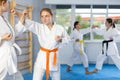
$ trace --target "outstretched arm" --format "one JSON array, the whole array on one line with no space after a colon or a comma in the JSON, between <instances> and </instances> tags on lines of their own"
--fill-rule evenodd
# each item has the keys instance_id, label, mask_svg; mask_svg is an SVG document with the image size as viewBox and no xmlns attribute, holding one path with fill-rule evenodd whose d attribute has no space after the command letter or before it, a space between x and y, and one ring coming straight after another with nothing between
<instances>
[{"instance_id":1,"label":"outstretched arm","mask_svg":"<svg viewBox=\"0 0 120 80\"><path fill-rule=\"evenodd\" d=\"M20 19L19 20L17 24L15 24L14 28L16 36L17 36L25 31L24 27L25 29L24 25L25 19L25 15L26 11L24 10L23 12L19 12L14 9L11 9L10 12L11 14L16 15L18 15L16 16Z\"/></svg>"},{"instance_id":2,"label":"outstretched arm","mask_svg":"<svg viewBox=\"0 0 120 80\"><path fill-rule=\"evenodd\" d=\"M30 15L28 15L28 11L26 10L21 11L23 12L17 12L16 10L16 15L18 16L19 20L18 24L15 25L15 31L17 35L22 33L26 31L27 30L28 30L36 34L37 34L38 30L38 28L41 28L37 26L41 25L40 24L29 19L25 19Z\"/></svg>"},{"instance_id":3,"label":"outstretched arm","mask_svg":"<svg viewBox=\"0 0 120 80\"><path fill-rule=\"evenodd\" d=\"M88 33L92 30L89 28L85 28L87 29L81 29L81 34L83 34L83 35Z\"/></svg>"},{"instance_id":4,"label":"outstretched arm","mask_svg":"<svg viewBox=\"0 0 120 80\"><path fill-rule=\"evenodd\" d=\"M92 31L100 35L103 35L105 30L106 29L99 29L98 26L92 26Z\"/></svg>"}]
</instances>

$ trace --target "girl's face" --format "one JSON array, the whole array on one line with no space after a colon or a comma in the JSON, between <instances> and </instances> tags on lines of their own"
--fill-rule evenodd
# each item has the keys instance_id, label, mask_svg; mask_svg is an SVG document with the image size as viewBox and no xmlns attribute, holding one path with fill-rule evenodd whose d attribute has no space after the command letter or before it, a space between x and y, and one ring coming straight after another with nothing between
<instances>
[{"instance_id":1,"label":"girl's face","mask_svg":"<svg viewBox=\"0 0 120 80\"><path fill-rule=\"evenodd\" d=\"M8 11L9 6L8 8L9 4L7 0L6 3L4 3L2 2L1 8L2 12L4 12Z\"/></svg>"},{"instance_id":2,"label":"girl's face","mask_svg":"<svg viewBox=\"0 0 120 80\"><path fill-rule=\"evenodd\" d=\"M52 21L53 17L50 13L46 11L42 11L40 16L42 23L47 25L52 24Z\"/></svg>"},{"instance_id":3,"label":"girl's face","mask_svg":"<svg viewBox=\"0 0 120 80\"><path fill-rule=\"evenodd\" d=\"M111 27L109 26L112 24L108 23L108 21L105 21L106 28L107 27Z\"/></svg>"},{"instance_id":4,"label":"girl's face","mask_svg":"<svg viewBox=\"0 0 120 80\"><path fill-rule=\"evenodd\" d=\"M79 23L76 25L76 29L78 29L78 31L81 27Z\"/></svg>"}]
</instances>

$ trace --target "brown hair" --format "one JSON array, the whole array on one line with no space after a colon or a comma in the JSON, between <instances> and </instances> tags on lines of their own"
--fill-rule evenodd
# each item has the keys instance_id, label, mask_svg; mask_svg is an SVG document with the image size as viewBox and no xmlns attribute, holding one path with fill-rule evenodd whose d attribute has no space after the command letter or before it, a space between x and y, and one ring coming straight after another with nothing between
<instances>
[{"instance_id":1,"label":"brown hair","mask_svg":"<svg viewBox=\"0 0 120 80\"><path fill-rule=\"evenodd\" d=\"M75 21L74 23L74 27L73 30L77 27L75 26L79 24L79 21Z\"/></svg>"},{"instance_id":2,"label":"brown hair","mask_svg":"<svg viewBox=\"0 0 120 80\"><path fill-rule=\"evenodd\" d=\"M2 5L2 2L6 3L8 1L6 0L0 0L0 5Z\"/></svg>"},{"instance_id":3,"label":"brown hair","mask_svg":"<svg viewBox=\"0 0 120 80\"><path fill-rule=\"evenodd\" d=\"M45 11L49 12L52 17L53 15L53 14L51 10L52 9L47 8L43 8L40 12L40 16L42 12Z\"/></svg>"},{"instance_id":4,"label":"brown hair","mask_svg":"<svg viewBox=\"0 0 120 80\"><path fill-rule=\"evenodd\" d=\"M107 18L106 21L110 24L112 24L110 25L114 27L112 28L115 28L115 24L113 20L111 19L113 18Z\"/></svg>"}]
</instances>

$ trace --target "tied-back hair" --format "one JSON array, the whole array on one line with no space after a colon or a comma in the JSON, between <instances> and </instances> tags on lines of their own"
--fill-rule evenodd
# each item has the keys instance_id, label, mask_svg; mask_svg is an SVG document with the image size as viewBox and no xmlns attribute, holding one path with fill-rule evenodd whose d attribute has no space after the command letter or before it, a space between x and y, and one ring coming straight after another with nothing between
<instances>
[{"instance_id":1,"label":"tied-back hair","mask_svg":"<svg viewBox=\"0 0 120 80\"><path fill-rule=\"evenodd\" d=\"M74 23L74 27L73 30L77 27L75 26L79 24L79 21L75 21Z\"/></svg>"},{"instance_id":2,"label":"tied-back hair","mask_svg":"<svg viewBox=\"0 0 120 80\"><path fill-rule=\"evenodd\" d=\"M40 16L43 11L48 11L46 12L50 13L51 16L53 16L53 14L50 8L43 8L40 12Z\"/></svg>"},{"instance_id":3,"label":"tied-back hair","mask_svg":"<svg viewBox=\"0 0 120 80\"><path fill-rule=\"evenodd\" d=\"M111 24L112 27L115 28L115 24L112 18L107 18L106 21L110 24Z\"/></svg>"},{"instance_id":4,"label":"tied-back hair","mask_svg":"<svg viewBox=\"0 0 120 80\"><path fill-rule=\"evenodd\" d=\"M42 10L40 12L40 18L43 11L44 11L48 12L52 17L53 15L52 10L49 8L42 8ZM54 22L51 23L54 25Z\"/></svg>"},{"instance_id":5,"label":"tied-back hair","mask_svg":"<svg viewBox=\"0 0 120 80\"><path fill-rule=\"evenodd\" d=\"M0 0L0 5L2 5L2 2L6 3L8 1L6 0Z\"/></svg>"}]
</instances>

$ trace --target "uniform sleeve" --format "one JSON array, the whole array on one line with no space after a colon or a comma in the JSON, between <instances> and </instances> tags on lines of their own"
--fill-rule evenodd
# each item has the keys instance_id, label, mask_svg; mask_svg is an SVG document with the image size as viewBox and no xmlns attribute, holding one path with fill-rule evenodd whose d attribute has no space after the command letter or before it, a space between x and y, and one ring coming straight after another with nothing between
<instances>
[{"instance_id":1,"label":"uniform sleeve","mask_svg":"<svg viewBox=\"0 0 120 80\"><path fill-rule=\"evenodd\" d=\"M28 30L36 34L38 33L36 32L38 32L40 27L39 26L40 24L31 20L26 19L25 21L25 25L23 25L19 20L18 24L15 25L15 32L17 36L22 33L26 31L27 30Z\"/></svg>"},{"instance_id":2,"label":"uniform sleeve","mask_svg":"<svg viewBox=\"0 0 120 80\"><path fill-rule=\"evenodd\" d=\"M26 31L25 26L19 21L15 26L14 30L15 28L15 32L16 36L20 35L21 34L25 31Z\"/></svg>"},{"instance_id":3,"label":"uniform sleeve","mask_svg":"<svg viewBox=\"0 0 120 80\"><path fill-rule=\"evenodd\" d=\"M89 28L85 28L87 29L81 29L81 34L83 34L83 35L88 33L92 30Z\"/></svg>"},{"instance_id":4,"label":"uniform sleeve","mask_svg":"<svg viewBox=\"0 0 120 80\"><path fill-rule=\"evenodd\" d=\"M40 30L40 26L41 24L31 20L27 19L25 22L25 28L30 31L36 34L38 34L38 33Z\"/></svg>"},{"instance_id":5,"label":"uniform sleeve","mask_svg":"<svg viewBox=\"0 0 120 80\"><path fill-rule=\"evenodd\" d=\"M104 29L100 29L96 28L91 30L96 33L96 34L103 35L105 30Z\"/></svg>"},{"instance_id":6,"label":"uniform sleeve","mask_svg":"<svg viewBox=\"0 0 120 80\"><path fill-rule=\"evenodd\" d=\"M120 34L119 30L115 28L114 30L113 28L113 36L117 36L120 35Z\"/></svg>"},{"instance_id":7,"label":"uniform sleeve","mask_svg":"<svg viewBox=\"0 0 120 80\"><path fill-rule=\"evenodd\" d=\"M120 31L118 29L114 28L113 31L112 35L113 34L111 37L113 38L113 40L118 41L120 40Z\"/></svg>"}]
</instances>

